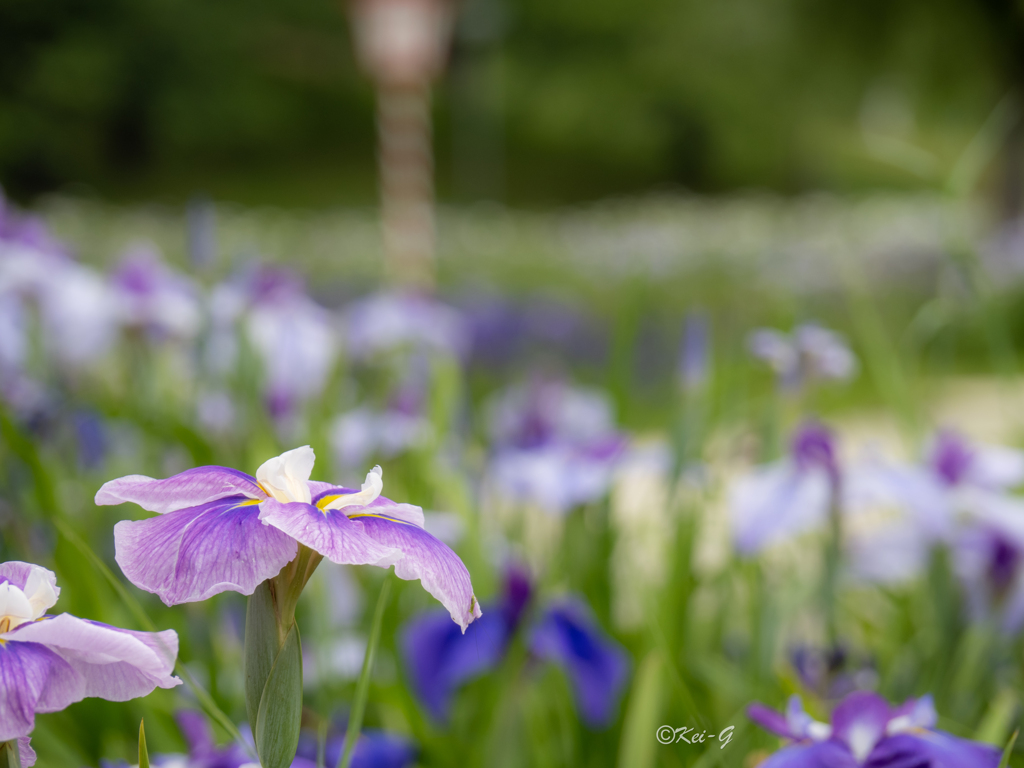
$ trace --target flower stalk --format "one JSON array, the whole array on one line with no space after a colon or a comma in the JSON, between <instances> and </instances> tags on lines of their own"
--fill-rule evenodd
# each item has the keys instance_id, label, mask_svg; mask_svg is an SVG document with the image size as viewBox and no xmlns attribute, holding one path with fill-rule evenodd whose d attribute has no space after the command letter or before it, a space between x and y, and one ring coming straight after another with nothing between
<instances>
[{"instance_id":1,"label":"flower stalk","mask_svg":"<svg viewBox=\"0 0 1024 768\"><path fill-rule=\"evenodd\" d=\"M347 728L343 752L337 768L349 768L353 759L355 747L361 730L373 667L380 639L384 612L389 598L392 585L392 575L389 571L381 588L376 607L370 636L368 642Z\"/></svg>"}]
</instances>

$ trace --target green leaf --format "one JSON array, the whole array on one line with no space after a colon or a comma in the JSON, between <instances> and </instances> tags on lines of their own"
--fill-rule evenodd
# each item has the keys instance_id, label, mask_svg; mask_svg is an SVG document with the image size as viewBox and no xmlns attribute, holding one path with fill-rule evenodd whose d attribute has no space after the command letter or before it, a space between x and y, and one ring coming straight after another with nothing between
<instances>
[{"instance_id":1,"label":"green leaf","mask_svg":"<svg viewBox=\"0 0 1024 768\"><path fill-rule=\"evenodd\" d=\"M1019 734L1019 728L1015 730L1005 748L1001 759L998 768L1005 768L1008 766L1010 757L1013 751L1015 743Z\"/></svg>"},{"instance_id":2,"label":"green leaf","mask_svg":"<svg viewBox=\"0 0 1024 768\"><path fill-rule=\"evenodd\" d=\"M622 768L647 768L654 765L658 741L655 737L656 732L662 723L658 722L663 687L666 677L660 654L656 651L651 651L644 659L636 676L625 717L620 745L618 765Z\"/></svg>"},{"instance_id":3,"label":"green leaf","mask_svg":"<svg viewBox=\"0 0 1024 768\"><path fill-rule=\"evenodd\" d=\"M276 658L278 654L278 639L277 620L269 580L259 585L252 595L248 598L245 629L244 656L245 695L247 716L250 724L255 724L258 718L261 699Z\"/></svg>"},{"instance_id":4,"label":"green leaf","mask_svg":"<svg viewBox=\"0 0 1024 768\"><path fill-rule=\"evenodd\" d=\"M297 751L301 723L302 705L302 667L301 646L297 625L293 623L269 674L260 702L255 731L257 748L263 768L289 768Z\"/></svg>"},{"instance_id":5,"label":"green leaf","mask_svg":"<svg viewBox=\"0 0 1024 768\"><path fill-rule=\"evenodd\" d=\"M974 740L991 744L997 747L1005 744L1014 720L1018 705L1018 696L1012 688L1004 688L991 700L979 726L973 736Z\"/></svg>"},{"instance_id":6,"label":"green leaf","mask_svg":"<svg viewBox=\"0 0 1024 768\"><path fill-rule=\"evenodd\" d=\"M139 742L139 768L150 768L150 764L144 729L144 720L140 721Z\"/></svg>"}]
</instances>

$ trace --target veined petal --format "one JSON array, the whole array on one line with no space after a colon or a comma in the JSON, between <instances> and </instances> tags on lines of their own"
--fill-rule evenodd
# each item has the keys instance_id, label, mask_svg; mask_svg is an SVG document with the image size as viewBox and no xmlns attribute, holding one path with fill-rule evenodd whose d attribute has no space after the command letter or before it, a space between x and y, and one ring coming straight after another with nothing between
<instances>
[{"instance_id":1,"label":"veined petal","mask_svg":"<svg viewBox=\"0 0 1024 768\"><path fill-rule=\"evenodd\" d=\"M18 743L20 760L23 768L31 768L35 765L37 758L36 754L30 744L30 738L26 736L17 739Z\"/></svg>"},{"instance_id":2,"label":"veined petal","mask_svg":"<svg viewBox=\"0 0 1024 768\"><path fill-rule=\"evenodd\" d=\"M56 577L53 572L35 564L19 561L7 561L0 564L0 584L7 582L29 594L28 586L30 581L35 573L40 582L47 582L53 591L54 598L59 597L60 588L56 586ZM40 584L34 580L33 584ZM36 587L30 591L35 592Z\"/></svg>"},{"instance_id":3,"label":"veined petal","mask_svg":"<svg viewBox=\"0 0 1024 768\"><path fill-rule=\"evenodd\" d=\"M261 500L267 497L254 478L237 470L218 466L205 466L191 469L169 478L159 480L140 475L131 475L107 482L100 488L95 497L96 505L113 505L129 502L137 504L148 511L162 514L194 507L228 497L237 496Z\"/></svg>"},{"instance_id":4,"label":"veined petal","mask_svg":"<svg viewBox=\"0 0 1024 768\"><path fill-rule=\"evenodd\" d=\"M260 522L260 506L243 496L232 496L146 520L119 522L114 528L115 558L130 581L140 588L159 595L166 605L204 600L223 591L235 591L248 596L263 581L275 575L296 556L297 543L286 534ZM270 499L262 504L277 503Z\"/></svg>"},{"instance_id":5,"label":"veined petal","mask_svg":"<svg viewBox=\"0 0 1024 768\"><path fill-rule=\"evenodd\" d=\"M38 643L55 652L79 674L84 684L83 696L103 698L112 701L123 701L147 695L157 687L171 688L181 684L181 680L171 675L178 653L178 637L172 629L157 633L130 631L78 618L66 613L23 625L7 636L11 644Z\"/></svg>"},{"instance_id":6,"label":"veined petal","mask_svg":"<svg viewBox=\"0 0 1024 768\"><path fill-rule=\"evenodd\" d=\"M34 727L34 720L36 712L53 712L61 710L84 697L84 682L71 666L55 652L40 644L8 641L0 644L0 742L27 736Z\"/></svg>"},{"instance_id":7,"label":"veined petal","mask_svg":"<svg viewBox=\"0 0 1024 768\"><path fill-rule=\"evenodd\" d=\"M270 530L276 530L312 549L335 563L359 565L366 564L388 567L401 559L403 553L394 547L380 544L367 536L361 523L353 522L341 511L322 511L313 505L296 502L283 504L274 499L269 499L260 505L260 518Z\"/></svg>"},{"instance_id":8,"label":"veined petal","mask_svg":"<svg viewBox=\"0 0 1024 768\"><path fill-rule=\"evenodd\" d=\"M446 545L420 527L376 511L371 507L358 511L350 511L349 518L352 523L361 524L367 536L381 545L400 551L403 556L394 564L397 577L407 580L419 579L425 590L441 602L448 610L453 620L465 631L469 624L483 614L473 592L469 572L459 557ZM331 517L340 512L330 512Z\"/></svg>"}]
</instances>

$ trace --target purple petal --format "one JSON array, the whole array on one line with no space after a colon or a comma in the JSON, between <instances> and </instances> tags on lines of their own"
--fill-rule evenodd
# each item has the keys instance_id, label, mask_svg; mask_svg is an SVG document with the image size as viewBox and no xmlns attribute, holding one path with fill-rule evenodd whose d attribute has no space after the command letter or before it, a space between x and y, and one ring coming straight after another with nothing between
<instances>
[{"instance_id":1,"label":"purple petal","mask_svg":"<svg viewBox=\"0 0 1024 768\"><path fill-rule=\"evenodd\" d=\"M752 554L769 545L809 531L822 525L826 521L830 496L830 484L826 472L819 470L801 471L788 462L781 462L761 469L738 482L731 495L730 508L737 548L744 554Z\"/></svg>"},{"instance_id":2,"label":"purple petal","mask_svg":"<svg viewBox=\"0 0 1024 768\"><path fill-rule=\"evenodd\" d=\"M23 768L31 768L35 765L37 758L36 754L31 746L29 737L26 736L18 738L19 756Z\"/></svg>"},{"instance_id":3,"label":"purple petal","mask_svg":"<svg viewBox=\"0 0 1024 768\"><path fill-rule=\"evenodd\" d=\"M588 727L597 728L608 726L613 719L628 678L630 663L626 651L597 625L586 606L577 600L569 599L554 604L547 609L532 634L530 644L531 651L540 658L552 661L562 666L571 681L581 719Z\"/></svg>"},{"instance_id":4,"label":"purple petal","mask_svg":"<svg viewBox=\"0 0 1024 768\"><path fill-rule=\"evenodd\" d=\"M136 632L78 618L66 613L20 626L8 637L19 642L40 643L56 653L75 670L84 682L83 696L103 698L112 701L123 701L147 695L157 687L171 688L181 684L179 679L171 675L178 652L178 638L173 629L158 633Z\"/></svg>"},{"instance_id":5,"label":"purple petal","mask_svg":"<svg viewBox=\"0 0 1024 768\"><path fill-rule=\"evenodd\" d=\"M56 586L56 578L53 572L30 563L18 561L7 561L0 564L0 584L7 582L20 589L24 589L29 576L33 569L46 574L46 579L53 589L56 596L60 596L60 588Z\"/></svg>"},{"instance_id":6,"label":"purple petal","mask_svg":"<svg viewBox=\"0 0 1024 768\"><path fill-rule=\"evenodd\" d=\"M176 713L175 718L187 745L189 756L194 759L205 757L214 753L215 745L212 732L204 716L199 712L183 710Z\"/></svg>"},{"instance_id":7,"label":"purple petal","mask_svg":"<svg viewBox=\"0 0 1024 768\"><path fill-rule=\"evenodd\" d=\"M217 466L205 466L191 469L169 478L159 480L140 475L131 475L107 482L100 488L95 497L96 505L114 505L128 502L135 503L149 511L162 514L194 507L227 497L240 495L250 499L263 499L268 498L253 477L233 469Z\"/></svg>"},{"instance_id":8,"label":"purple petal","mask_svg":"<svg viewBox=\"0 0 1024 768\"><path fill-rule=\"evenodd\" d=\"M758 702L754 702L747 707L747 717L761 727L781 737L792 739L796 739L797 735L791 731L787 718L781 713Z\"/></svg>"},{"instance_id":9,"label":"purple petal","mask_svg":"<svg viewBox=\"0 0 1024 768\"><path fill-rule=\"evenodd\" d=\"M424 516L422 508L418 506L404 503L398 503L382 496L380 496L368 505L357 507L349 507L344 510L351 516L355 510L361 511L372 510L403 522L411 523L424 529ZM309 481L313 504L332 496L356 493L356 489L352 489L314 481Z\"/></svg>"},{"instance_id":10,"label":"purple petal","mask_svg":"<svg viewBox=\"0 0 1024 768\"><path fill-rule=\"evenodd\" d=\"M920 766L934 766L944 768L995 768L999 765L1001 754L997 748L989 745L958 738L946 733L937 731L919 731L919 732L899 734L882 740L877 746L866 763L864 768L916 768Z\"/></svg>"},{"instance_id":11,"label":"purple petal","mask_svg":"<svg viewBox=\"0 0 1024 768\"><path fill-rule=\"evenodd\" d=\"M28 642L16 642L10 637L7 642L0 643L0 742L27 736L34 727L34 717L37 712L56 712L85 697L83 680L68 663L53 651L40 644Z\"/></svg>"},{"instance_id":12,"label":"purple petal","mask_svg":"<svg viewBox=\"0 0 1024 768\"><path fill-rule=\"evenodd\" d=\"M140 588L158 595L168 605L204 600L224 591L235 591L249 596L262 581L274 576L296 556L296 542L277 529L263 524L259 518L261 505L247 504L244 496L234 496L195 507L184 509L141 521L123 521L114 526L116 560L129 580Z\"/></svg>"},{"instance_id":13,"label":"purple petal","mask_svg":"<svg viewBox=\"0 0 1024 768\"><path fill-rule=\"evenodd\" d=\"M383 546L367 536L361 523L351 521L342 511L334 510L324 512L312 505L296 502L284 504L271 498L261 504L260 518L267 526L277 530L326 557L333 562L341 564L369 564L389 567L402 557L402 553L393 547Z\"/></svg>"},{"instance_id":14,"label":"purple petal","mask_svg":"<svg viewBox=\"0 0 1024 768\"><path fill-rule=\"evenodd\" d=\"M860 691L850 694L835 708L832 718L833 737L845 743L859 762L863 762L885 735L887 725L893 714L889 705L882 697L872 693Z\"/></svg>"},{"instance_id":15,"label":"purple petal","mask_svg":"<svg viewBox=\"0 0 1024 768\"><path fill-rule=\"evenodd\" d=\"M801 743L784 748L759 765L759 768L858 768L856 761L845 746L833 740L808 744Z\"/></svg>"},{"instance_id":16,"label":"purple petal","mask_svg":"<svg viewBox=\"0 0 1024 768\"><path fill-rule=\"evenodd\" d=\"M374 512L372 503L364 512L349 512L350 522L362 525L366 535L380 545L400 551L403 557L394 563L397 577L407 580L419 579L424 589L447 608L453 620L465 631L468 625L483 614L473 592L469 572L459 557L445 544L418 526Z\"/></svg>"}]
</instances>

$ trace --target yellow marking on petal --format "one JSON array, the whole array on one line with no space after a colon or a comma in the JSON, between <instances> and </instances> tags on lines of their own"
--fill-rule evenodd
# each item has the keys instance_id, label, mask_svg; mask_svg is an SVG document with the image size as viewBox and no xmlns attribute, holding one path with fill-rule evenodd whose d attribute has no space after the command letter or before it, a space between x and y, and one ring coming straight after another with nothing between
<instances>
[{"instance_id":1,"label":"yellow marking on petal","mask_svg":"<svg viewBox=\"0 0 1024 768\"><path fill-rule=\"evenodd\" d=\"M355 513L347 516L351 519L354 519L364 517L369 517L379 519L388 520L386 521L417 527L412 523L395 518L386 515L366 512L367 513Z\"/></svg>"},{"instance_id":2,"label":"yellow marking on petal","mask_svg":"<svg viewBox=\"0 0 1024 768\"><path fill-rule=\"evenodd\" d=\"M325 514L330 510L324 509L327 505L345 494L335 494L326 496L318 500L316 503L317 508Z\"/></svg>"},{"instance_id":3,"label":"yellow marking on petal","mask_svg":"<svg viewBox=\"0 0 1024 768\"><path fill-rule=\"evenodd\" d=\"M256 499L249 499L239 503L235 506L238 507L256 505L260 504L264 500Z\"/></svg>"}]
</instances>

